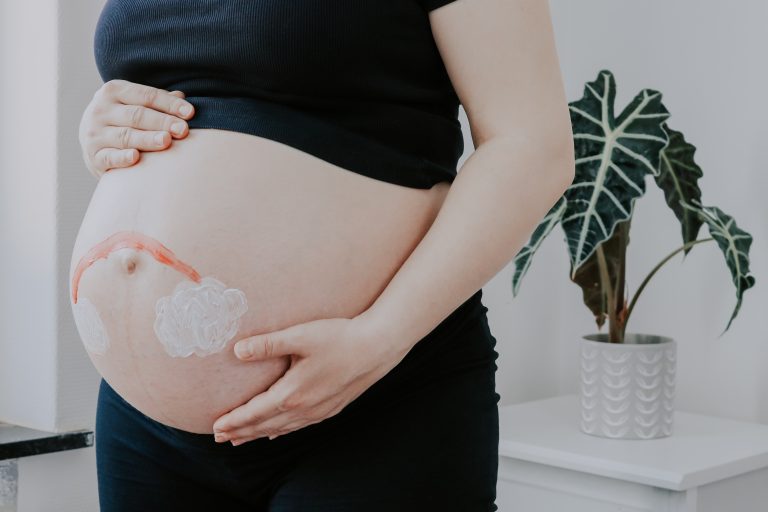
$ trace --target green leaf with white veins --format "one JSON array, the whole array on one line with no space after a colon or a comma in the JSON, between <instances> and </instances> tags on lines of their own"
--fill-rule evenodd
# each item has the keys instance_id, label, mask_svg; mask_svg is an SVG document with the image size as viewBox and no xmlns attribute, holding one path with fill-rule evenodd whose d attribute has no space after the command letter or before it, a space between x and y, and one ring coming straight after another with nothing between
<instances>
[{"instance_id":1,"label":"green leaf with white veins","mask_svg":"<svg viewBox=\"0 0 768 512\"><path fill-rule=\"evenodd\" d=\"M614 117L615 81L609 70L602 70L595 81L586 83L583 98L569 104L575 148L576 165L574 181L564 194L567 202L562 218L573 272L592 255L598 245L611 237L616 224L631 217L635 200L645 193L645 175L659 175L660 152L669 141L662 125L669 115L661 100L662 93L648 89L641 90L618 117Z\"/></svg>"},{"instance_id":2,"label":"green leaf with white veins","mask_svg":"<svg viewBox=\"0 0 768 512\"><path fill-rule=\"evenodd\" d=\"M513 296L517 295L522 277L526 272L530 266L533 255L545 238L560 221L566 205L565 199L561 196L555 204L550 209L543 219L535 229L526 245L518 252L513 261L514 267L514 271L512 281L512 288Z\"/></svg>"},{"instance_id":3,"label":"green leaf with white veins","mask_svg":"<svg viewBox=\"0 0 768 512\"><path fill-rule=\"evenodd\" d=\"M702 206L698 200L692 199L690 204L680 201L683 207L692 211L707 223L710 234L722 251L736 288L737 302L726 327L720 335L727 331L740 308L744 292L755 284L755 278L750 274L748 253L752 242L752 236L739 228L733 218L714 206Z\"/></svg>"},{"instance_id":4,"label":"green leaf with white veins","mask_svg":"<svg viewBox=\"0 0 768 512\"><path fill-rule=\"evenodd\" d=\"M665 123L664 127L669 135L669 144L662 150L659 175L655 177L656 184L664 191L666 201L680 222L684 244L696 240L703 222L699 215L695 212L683 207L680 200L690 203L694 200L701 201L701 191L696 181L703 176L702 170L694 160L694 155L696 147L686 141L682 133L672 129ZM688 246L684 251L685 256L694 246Z\"/></svg>"}]
</instances>

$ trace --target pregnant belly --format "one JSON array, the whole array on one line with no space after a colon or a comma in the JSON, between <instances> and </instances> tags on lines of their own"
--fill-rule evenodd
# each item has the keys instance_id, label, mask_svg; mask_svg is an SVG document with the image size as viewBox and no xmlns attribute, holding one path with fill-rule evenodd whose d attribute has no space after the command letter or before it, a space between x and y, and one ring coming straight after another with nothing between
<instances>
[{"instance_id":1,"label":"pregnant belly","mask_svg":"<svg viewBox=\"0 0 768 512\"><path fill-rule=\"evenodd\" d=\"M430 189L415 189L384 182L343 169L281 143L242 133L210 129L196 129L164 151L142 153L140 162L131 168L111 170L99 180L75 240L70 268L71 301L80 336L95 367L117 392L146 415L165 424L195 433L212 433L215 419L265 390L288 369L288 356L253 362L238 361L232 348L236 340L319 318L352 317L362 312L374 301L432 224L450 184L443 182Z\"/></svg>"}]
</instances>

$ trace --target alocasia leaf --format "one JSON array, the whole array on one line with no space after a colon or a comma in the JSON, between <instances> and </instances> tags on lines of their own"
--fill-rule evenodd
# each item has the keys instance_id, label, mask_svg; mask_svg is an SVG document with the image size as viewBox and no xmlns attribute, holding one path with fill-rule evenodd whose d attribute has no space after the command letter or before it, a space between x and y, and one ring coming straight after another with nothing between
<instances>
[{"instance_id":1,"label":"alocasia leaf","mask_svg":"<svg viewBox=\"0 0 768 512\"><path fill-rule=\"evenodd\" d=\"M514 271L512 281L512 290L513 296L517 295L522 277L529 268L533 255L546 237L559 222L565 209L565 198L561 196L555 204L551 207L549 211L533 232L527 244L518 252L513 261L514 265Z\"/></svg>"},{"instance_id":2,"label":"alocasia leaf","mask_svg":"<svg viewBox=\"0 0 768 512\"><path fill-rule=\"evenodd\" d=\"M752 241L752 236L738 227L734 219L715 206L704 206L697 200L693 199L691 204L680 201L683 207L690 210L700 217L708 226L710 234L722 251L731 274L736 290L737 302L726 327L721 334L727 331L740 308L744 292L755 284L755 278L750 274L749 265L749 251Z\"/></svg>"},{"instance_id":3,"label":"alocasia leaf","mask_svg":"<svg viewBox=\"0 0 768 512\"><path fill-rule=\"evenodd\" d=\"M610 238L617 223L631 218L635 200L645 193L645 178L647 174L657 175L661 150L669 141L662 125L669 115L661 100L661 93L648 89L641 90L618 117L614 117L615 82L612 73L603 69L595 81L586 83L584 97L570 104L570 111L575 143L576 171L574 182L565 192L567 203L562 222L566 234L573 271L591 256L598 244Z\"/></svg>"},{"instance_id":4,"label":"alocasia leaf","mask_svg":"<svg viewBox=\"0 0 768 512\"><path fill-rule=\"evenodd\" d=\"M675 214L681 224L683 244L696 240L703 222L698 214L680 205L680 199L689 203L693 200L701 201L701 191L698 185L697 181L703 174L701 169L694 160L694 155L696 147L686 141L682 133L672 129L665 123L664 127L669 136L669 144L661 151L660 174L654 177L657 184L664 192L666 201ZM694 246L690 246L684 249L684 254L688 253Z\"/></svg>"}]
</instances>

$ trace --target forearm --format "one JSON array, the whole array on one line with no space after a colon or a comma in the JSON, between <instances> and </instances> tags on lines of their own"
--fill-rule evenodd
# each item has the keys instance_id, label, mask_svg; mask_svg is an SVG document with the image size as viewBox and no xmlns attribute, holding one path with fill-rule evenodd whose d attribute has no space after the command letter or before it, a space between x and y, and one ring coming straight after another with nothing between
<instances>
[{"instance_id":1,"label":"forearm","mask_svg":"<svg viewBox=\"0 0 768 512\"><path fill-rule=\"evenodd\" d=\"M567 149L556 151L533 146L529 141L515 142L508 138L497 137L486 141L471 154L456 177L433 224L373 304L358 317L374 329L384 329L395 339L399 349L407 352L454 310L506 266L527 241L530 235L549 209L569 185L573 170L572 153Z\"/></svg>"}]
</instances>

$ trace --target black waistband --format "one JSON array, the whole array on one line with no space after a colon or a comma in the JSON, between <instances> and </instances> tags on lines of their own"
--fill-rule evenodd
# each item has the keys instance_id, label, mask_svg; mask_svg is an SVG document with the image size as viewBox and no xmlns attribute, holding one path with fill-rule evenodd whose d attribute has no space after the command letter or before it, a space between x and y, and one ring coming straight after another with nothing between
<instances>
[{"instance_id":1,"label":"black waistband","mask_svg":"<svg viewBox=\"0 0 768 512\"><path fill-rule=\"evenodd\" d=\"M428 345L433 340L438 340L459 332L464 324L485 314L488 310L486 306L482 303L482 289L480 289L462 303L421 340L415 345L411 352L418 351L420 346Z\"/></svg>"}]
</instances>

